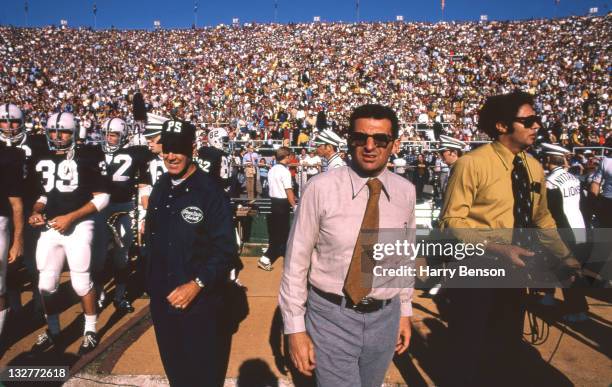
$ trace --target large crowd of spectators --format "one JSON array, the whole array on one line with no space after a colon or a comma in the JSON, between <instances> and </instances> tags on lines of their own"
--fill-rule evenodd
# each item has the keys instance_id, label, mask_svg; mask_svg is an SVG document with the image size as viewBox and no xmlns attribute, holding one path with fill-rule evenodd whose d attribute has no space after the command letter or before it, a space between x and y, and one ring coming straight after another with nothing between
<instances>
[{"instance_id":1,"label":"large crowd of spectators","mask_svg":"<svg viewBox=\"0 0 612 387\"><path fill-rule=\"evenodd\" d=\"M151 112L168 116L172 114L188 119L201 127L222 126L229 128L231 138L243 140L292 138L294 145L312 138L312 130L329 126L342 134L349 113L354 107L367 102L382 103L395 108L404 126L402 140L420 140L418 128L444 123L443 131L463 140L481 140L487 137L476 130L477 112L486 96L507 92L518 88L537 95L536 106L542 117L548 140L570 146L602 145L609 136L611 127L610 80L612 65L609 37L612 31L612 16L601 17L573 17L564 19L477 23L366 23L258 24L178 30L109 30L0 27L0 91L3 101L10 101L23 107L32 126L39 129L50 112L62 110L75 112L85 127L90 128L110 115L130 115L130 99L138 89L142 92Z\"/></svg>"}]
</instances>

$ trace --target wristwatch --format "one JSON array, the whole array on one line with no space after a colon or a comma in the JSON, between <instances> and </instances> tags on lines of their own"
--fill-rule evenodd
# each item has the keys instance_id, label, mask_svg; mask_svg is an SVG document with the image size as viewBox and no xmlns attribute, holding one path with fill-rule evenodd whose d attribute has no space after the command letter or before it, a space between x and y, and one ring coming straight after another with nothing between
<instances>
[{"instance_id":1,"label":"wristwatch","mask_svg":"<svg viewBox=\"0 0 612 387\"><path fill-rule=\"evenodd\" d=\"M203 289L205 286L203 282L197 277L194 280L194 281L199 287Z\"/></svg>"}]
</instances>

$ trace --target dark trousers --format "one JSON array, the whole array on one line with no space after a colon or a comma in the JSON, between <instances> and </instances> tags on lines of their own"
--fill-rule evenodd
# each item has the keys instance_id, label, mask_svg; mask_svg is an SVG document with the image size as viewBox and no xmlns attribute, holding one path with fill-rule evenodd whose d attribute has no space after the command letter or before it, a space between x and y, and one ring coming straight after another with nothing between
<instances>
[{"instance_id":1,"label":"dark trousers","mask_svg":"<svg viewBox=\"0 0 612 387\"><path fill-rule=\"evenodd\" d=\"M445 362L446 373L448 380L442 385L459 386L477 386L486 385L486 373L492 370L499 370L499 378L504 374L504 366L509 367L506 371L511 372L514 357L520 351L522 342L525 306L525 289L504 288L500 289L456 289L448 289L447 295L449 303L448 318L449 346L448 357Z\"/></svg>"},{"instance_id":2,"label":"dark trousers","mask_svg":"<svg viewBox=\"0 0 612 387\"><path fill-rule=\"evenodd\" d=\"M290 205L287 199L271 198L271 214L267 216L267 220L269 239L269 246L264 255L270 259L273 263L279 256L284 256L290 228Z\"/></svg>"},{"instance_id":3,"label":"dark trousers","mask_svg":"<svg viewBox=\"0 0 612 387\"><path fill-rule=\"evenodd\" d=\"M612 228L612 199L601 196L598 205L598 210L596 214L598 218L600 223L599 227L604 228Z\"/></svg>"},{"instance_id":4,"label":"dark trousers","mask_svg":"<svg viewBox=\"0 0 612 387\"><path fill-rule=\"evenodd\" d=\"M219 350L221 341L219 321L222 302L220 296L201 293L187 310L179 311L170 306L166 300L155 297L151 298L150 309L160 355L166 374L172 387L203 386L222 386L225 374L221 376L222 362Z\"/></svg>"},{"instance_id":5,"label":"dark trousers","mask_svg":"<svg viewBox=\"0 0 612 387\"><path fill-rule=\"evenodd\" d=\"M416 194L417 200L423 200L423 193L426 180L424 177L419 177L417 176L414 181Z\"/></svg>"}]
</instances>

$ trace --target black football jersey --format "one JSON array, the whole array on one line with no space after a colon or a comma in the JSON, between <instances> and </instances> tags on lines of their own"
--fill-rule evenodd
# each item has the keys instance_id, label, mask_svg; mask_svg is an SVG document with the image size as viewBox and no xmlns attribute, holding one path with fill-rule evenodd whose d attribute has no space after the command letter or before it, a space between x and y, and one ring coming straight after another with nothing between
<instances>
[{"instance_id":1,"label":"black football jersey","mask_svg":"<svg viewBox=\"0 0 612 387\"><path fill-rule=\"evenodd\" d=\"M26 210L29 210L34 202L39 196L38 183L35 168L35 161L42 155L49 153L49 151L46 136L42 135L27 135L21 143L14 146L23 150L25 155L25 159L24 176L25 180L24 195L24 206L26 206Z\"/></svg>"},{"instance_id":2,"label":"black football jersey","mask_svg":"<svg viewBox=\"0 0 612 387\"><path fill-rule=\"evenodd\" d=\"M103 173L108 178L109 190L111 196L110 201L116 203L121 203L131 201L136 193L138 184L145 184L147 181L147 164L151 157L151 153L146 146L129 146L131 147L122 148L112 153L107 153L104 158Z\"/></svg>"},{"instance_id":3,"label":"black football jersey","mask_svg":"<svg viewBox=\"0 0 612 387\"><path fill-rule=\"evenodd\" d=\"M104 155L98 147L88 146L80 146L75 148L73 157L69 161L67 153L59 154L50 151L36 158L34 165L39 187L39 196L47 196L47 203L44 211L48 220L74 211L80 208L93 198L93 192L108 192L106 181L102 175L101 167Z\"/></svg>"},{"instance_id":4,"label":"black football jersey","mask_svg":"<svg viewBox=\"0 0 612 387\"><path fill-rule=\"evenodd\" d=\"M167 172L167 169L162 158L155 155L151 153L151 158L148 163L147 168L146 180L145 184L152 186L154 186L159 179L163 174Z\"/></svg>"},{"instance_id":5,"label":"black football jersey","mask_svg":"<svg viewBox=\"0 0 612 387\"><path fill-rule=\"evenodd\" d=\"M10 197L23 197L24 181L24 175L25 155L22 149L0 145L0 216L10 217L12 211L8 199Z\"/></svg>"},{"instance_id":6,"label":"black football jersey","mask_svg":"<svg viewBox=\"0 0 612 387\"><path fill-rule=\"evenodd\" d=\"M223 185L229 178L229 166L228 159L224 152L216 148L208 146L199 148L198 155L194 159L200 169L204 172L212 177Z\"/></svg>"}]
</instances>

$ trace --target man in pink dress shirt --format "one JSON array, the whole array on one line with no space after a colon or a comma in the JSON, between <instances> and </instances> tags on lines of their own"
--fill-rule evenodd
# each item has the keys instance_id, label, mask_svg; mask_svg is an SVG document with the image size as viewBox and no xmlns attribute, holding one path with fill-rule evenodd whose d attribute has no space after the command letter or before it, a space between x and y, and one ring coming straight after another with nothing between
<instances>
[{"instance_id":1,"label":"man in pink dress shirt","mask_svg":"<svg viewBox=\"0 0 612 387\"><path fill-rule=\"evenodd\" d=\"M292 361L300 372L306 375L316 374L317 384L321 386L381 386L394 353L401 354L408 348L411 331L410 326L412 287L372 286L367 295L358 302L354 302L347 292L347 275L365 214L370 205L371 180L377 181L379 198L377 202L378 229L415 229L415 188L409 181L387 170L386 165L398 136L398 118L392 109L379 105L364 105L354 110L350 118L349 145L353 161L351 166L340 167L312 178L306 187L300 202L289 238L282 279L279 300Z\"/></svg>"}]
</instances>

